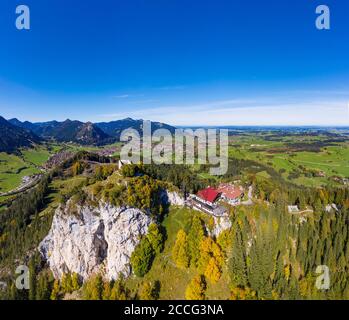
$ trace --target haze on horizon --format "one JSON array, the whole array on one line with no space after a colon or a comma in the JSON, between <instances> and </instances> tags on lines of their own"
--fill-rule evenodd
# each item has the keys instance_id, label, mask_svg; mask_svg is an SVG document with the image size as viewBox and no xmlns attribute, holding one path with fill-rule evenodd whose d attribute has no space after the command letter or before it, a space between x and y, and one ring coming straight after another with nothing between
<instances>
[{"instance_id":1,"label":"haze on horizon","mask_svg":"<svg viewBox=\"0 0 349 320\"><path fill-rule=\"evenodd\" d=\"M158 0L146 1L118 2L106 0L77 1L73 2L56 0L40 3L33 0L25 0L31 11L31 31L18 31L15 27L15 6L12 1L2 1L0 5L0 36L7 49L0 51L0 116L32 121L64 120L68 118L83 121L99 122L116 120L128 117L164 122L173 125L191 126L280 125L349 126L349 61L348 57L349 3L330 0L325 3L331 8L331 30L320 31L315 28L315 4L309 1L295 3L291 0L279 1L268 0L258 3L254 1L202 1L198 4L180 0L166 2Z\"/></svg>"}]
</instances>

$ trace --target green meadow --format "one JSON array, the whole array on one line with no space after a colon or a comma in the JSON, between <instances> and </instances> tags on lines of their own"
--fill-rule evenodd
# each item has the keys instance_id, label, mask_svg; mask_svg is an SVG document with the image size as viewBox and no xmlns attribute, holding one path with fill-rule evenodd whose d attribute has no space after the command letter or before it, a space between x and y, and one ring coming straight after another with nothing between
<instances>
[{"instance_id":1,"label":"green meadow","mask_svg":"<svg viewBox=\"0 0 349 320\"><path fill-rule=\"evenodd\" d=\"M153 283L159 280L161 284L160 299L185 299L185 291L188 284L193 277L197 275L197 271L193 269L182 269L176 266L172 259L172 249L174 245L178 231L181 229L188 231L192 217L197 215L206 220L208 216L196 211L185 208L171 207L169 212L162 223L166 233L165 247L161 254L156 255L150 270L143 278L133 276L126 281L127 287L132 291L136 291L142 282L148 281ZM215 284L208 282L207 287L206 295L208 299L226 299L230 294L229 281L227 272L223 269L223 273L219 281Z\"/></svg>"},{"instance_id":2,"label":"green meadow","mask_svg":"<svg viewBox=\"0 0 349 320\"><path fill-rule=\"evenodd\" d=\"M32 164L26 161L20 157L16 155L11 155L4 153L0 153L0 191L1 193L9 191L19 186L23 177L34 174L40 171Z\"/></svg>"},{"instance_id":3,"label":"green meadow","mask_svg":"<svg viewBox=\"0 0 349 320\"><path fill-rule=\"evenodd\" d=\"M43 147L36 147L32 149L25 149L21 151L21 153L25 162L28 163L32 164L36 166L40 166L47 161L51 154L49 150L47 148Z\"/></svg>"},{"instance_id":4,"label":"green meadow","mask_svg":"<svg viewBox=\"0 0 349 320\"><path fill-rule=\"evenodd\" d=\"M319 136L301 136L297 137L291 136L283 136L277 141L273 141L267 140L269 134L261 135L257 137L253 136L235 136L231 138L229 149L229 157L239 159L252 160L272 168L280 174L284 179L299 185L312 186L314 187L324 185L334 185L339 184L330 178L336 176L344 178L349 178L349 142L338 142L323 146L319 150L311 151L312 145L327 140L323 137ZM261 171L256 175L268 178L268 173ZM296 143L301 143L302 150L295 150ZM312 172L317 172L317 175L311 175ZM306 150L308 145L310 151Z\"/></svg>"},{"instance_id":5,"label":"green meadow","mask_svg":"<svg viewBox=\"0 0 349 320\"><path fill-rule=\"evenodd\" d=\"M32 175L40 172L40 166L44 164L48 159L50 155L57 151L57 148L49 148L44 145L42 146L37 146L33 148L24 149L20 150L17 154L0 153L0 191L1 193L9 191L14 189L20 185L23 177Z\"/></svg>"}]
</instances>

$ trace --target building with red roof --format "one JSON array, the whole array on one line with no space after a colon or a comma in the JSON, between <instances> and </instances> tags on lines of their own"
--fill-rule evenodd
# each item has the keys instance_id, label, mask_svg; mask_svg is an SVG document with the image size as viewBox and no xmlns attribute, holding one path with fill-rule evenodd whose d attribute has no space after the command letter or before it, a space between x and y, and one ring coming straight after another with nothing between
<instances>
[{"instance_id":1,"label":"building with red roof","mask_svg":"<svg viewBox=\"0 0 349 320\"><path fill-rule=\"evenodd\" d=\"M223 199L224 200L231 204L239 204L244 194L243 191L244 190L240 187L235 186L231 184L225 184L223 183L218 186L217 190L220 194Z\"/></svg>"},{"instance_id":2,"label":"building with red roof","mask_svg":"<svg viewBox=\"0 0 349 320\"><path fill-rule=\"evenodd\" d=\"M191 195L189 199L188 203L191 207L201 211L218 217L223 216L227 214L227 212L226 208L217 204L216 202L220 197L220 193L215 189L211 187L208 187L204 189L199 191L196 195Z\"/></svg>"},{"instance_id":3,"label":"building with red roof","mask_svg":"<svg viewBox=\"0 0 349 320\"><path fill-rule=\"evenodd\" d=\"M197 194L197 196L203 200L212 204L219 198L220 194L217 190L211 187L208 187L204 189L199 191Z\"/></svg>"}]
</instances>

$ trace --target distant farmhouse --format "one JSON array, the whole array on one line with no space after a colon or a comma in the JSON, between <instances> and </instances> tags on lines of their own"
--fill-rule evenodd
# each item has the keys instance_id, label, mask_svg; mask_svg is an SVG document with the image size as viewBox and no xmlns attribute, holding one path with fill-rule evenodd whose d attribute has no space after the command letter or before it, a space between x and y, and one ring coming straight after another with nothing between
<instances>
[{"instance_id":1,"label":"distant farmhouse","mask_svg":"<svg viewBox=\"0 0 349 320\"><path fill-rule=\"evenodd\" d=\"M299 214L312 213L315 211L312 208L307 206L305 209L300 210L300 208L296 205L288 205L287 208L288 208L288 212L291 214ZM329 207L326 207L326 211L327 209Z\"/></svg>"},{"instance_id":2,"label":"distant farmhouse","mask_svg":"<svg viewBox=\"0 0 349 320\"><path fill-rule=\"evenodd\" d=\"M293 205L289 205L288 208L288 212L291 213L299 213L300 211L298 207L299 206Z\"/></svg>"}]
</instances>

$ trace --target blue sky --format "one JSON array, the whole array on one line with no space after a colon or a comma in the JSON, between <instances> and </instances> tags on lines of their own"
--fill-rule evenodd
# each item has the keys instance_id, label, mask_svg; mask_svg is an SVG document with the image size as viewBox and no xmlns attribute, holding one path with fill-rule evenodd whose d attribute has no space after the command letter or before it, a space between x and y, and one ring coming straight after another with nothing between
<instances>
[{"instance_id":1,"label":"blue sky","mask_svg":"<svg viewBox=\"0 0 349 320\"><path fill-rule=\"evenodd\" d=\"M349 125L349 2L345 0L273 0L212 0L208 1L162 0L0 0L0 115L33 121L76 119L87 121L108 121L127 117L142 118L182 125ZM20 4L27 4L31 11L31 31L20 31L15 28L15 7ZM315 7L320 4L327 4L331 11L331 30L318 31L315 26Z\"/></svg>"}]
</instances>

